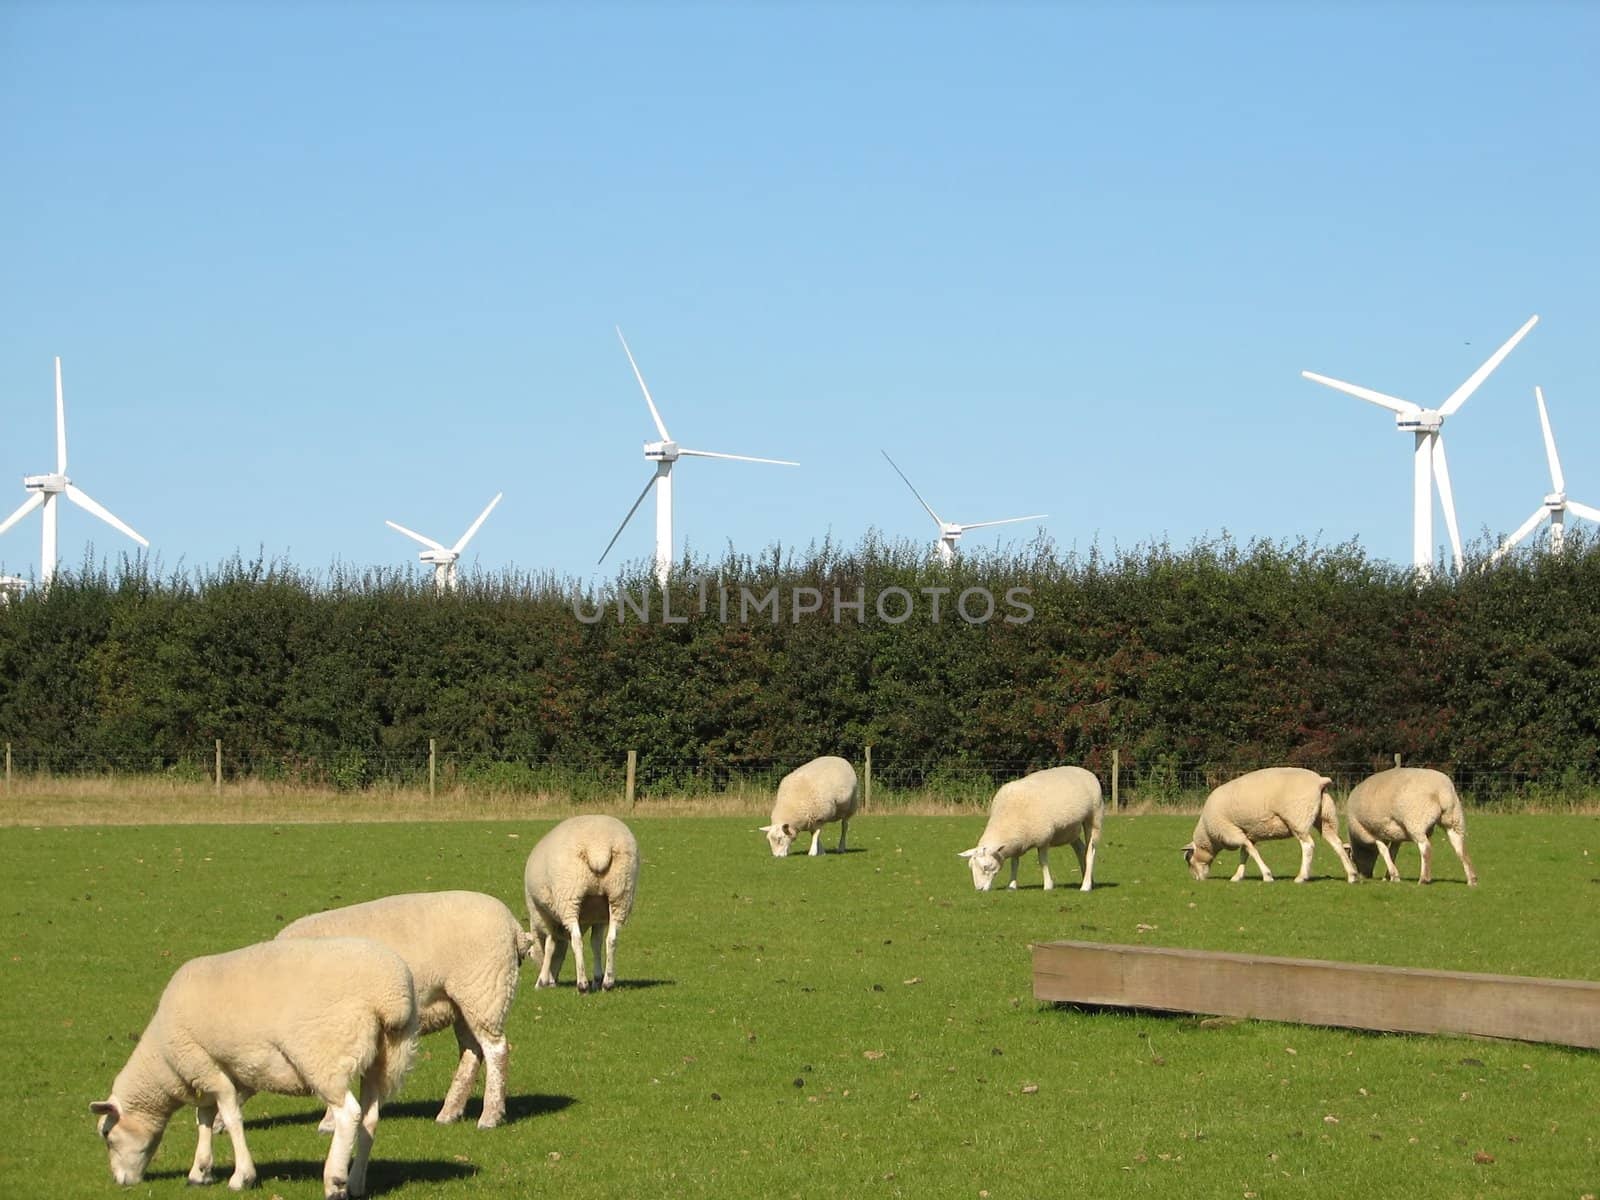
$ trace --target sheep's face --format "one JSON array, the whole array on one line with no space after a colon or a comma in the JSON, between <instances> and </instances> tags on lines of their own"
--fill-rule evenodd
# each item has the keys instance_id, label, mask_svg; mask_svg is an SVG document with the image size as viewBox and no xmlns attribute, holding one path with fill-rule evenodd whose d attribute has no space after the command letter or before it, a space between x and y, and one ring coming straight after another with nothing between
<instances>
[{"instance_id":1,"label":"sheep's face","mask_svg":"<svg viewBox=\"0 0 1600 1200\"><path fill-rule=\"evenodd\" d=\"M1211 850L1192 842L1183 848L1185 858L1191 877L1198 881L1203 881L1208 878L1210 866L1214 855Z\"/></svg>"},{"instance_id":2,"label":"sheep's face","mask_svg":"<svg viewBox=\"0 0 1600 1200\"><path fill-rule=\"evenodd\" d=\"M1354 865L1361 876L1372 879L1379 857L1378 849L1375 842L1364 842L1354 839L1346 847Z\"/></svg>"},{"instance_id":3,"label":"sheep's face","mask_svg":"<svg viewBox=\"0 0 1600 1200\"><path fill-rule=\"evenodd\" d=\"M960 856L968 861L975 889L981 892L990 891L1001 867L1001 859L994 849L980 845L972 849L960 852Z\"/></svg>"},{"instance_id":4,"label":"sheep's face","mask_svg":"<svg viewBox=\"0 0 1600 1200\"><path fill-rule=\"evenodd\" d=\"M131 1186L139 1183L162 1138L165 1123L158 1126L140 1114L124 1110L114 1096L110 1100L93 1102L89 1108L100 1117L99 1132L108 1149L111 1172L118 1185Z\"/></svg>"},{"instance_id":5,"label":"sheep's face","mask_svg":"<svg viewBox=\"0 0 1600 1200\"><path fill-rule=\"evenodd\" d=\"M791 846L797 834L797 830L792 824L784 823L761 827L760 831L766 834L773 857L785 857L789 852Z\"/></svg>"}]
</instances>

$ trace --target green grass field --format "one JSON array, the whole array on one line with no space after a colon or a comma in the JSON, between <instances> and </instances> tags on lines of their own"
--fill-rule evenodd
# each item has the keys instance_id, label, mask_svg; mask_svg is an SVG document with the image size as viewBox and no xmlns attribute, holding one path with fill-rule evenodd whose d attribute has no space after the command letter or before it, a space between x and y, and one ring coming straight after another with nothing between
<instances>
[{"instance_id":1,"label":"green grass field","mask_svg":"<svg viewBox=\"0 0 1600 1200\"><path fill-rule=\"evenodd\" d=\"M1600 977L1600 819L1590 816L1472 816L1470 844L1484 883L1470 891L1440 836L1434 886L1343 883L1323 846L1310 885L1189 881L1179 854L1194 818L1159 814L1108 820L1095 892L1082 895L1070 851L1054 855L1060 887L1045 894L1031 855L1018 893L976 894L956 851L973 844L983 817L865 815L852 827L850 854L772 860L750 817L635 817L644 859L636 915L619 940L619 990L581 998L570 985L535 992L530 968L511 1018L510 1122L494 1132L432 1123L455 1057L448 1033L430 1038L403 1095L384 1110L371 1171L376 1194L395 1197L795 1196L800 1197L1278 1196L1571 1197L1600 1193L1600 1056L1556 1047L1056 1008L1031 999L1029 941L1075 938L1576 978ZM0 1196L85 1197L118 1195L86 1105L106 1093L172 970L186 958L270 937L290 917L395 891L468 888L494 893L521 912L521 868L548 819L524 822L0 828L3 923L0 1097L13 1125L0 1144ZM314 1102L261 1096L245 1109L263 1197L319 1197L323 1140ZM178 1197L194 1144L192 1109L179 1114L137 1195ZM1292 877L1299 849L1292 841L1263 847L1272 869Z\"/></svg>"}]
</instances>

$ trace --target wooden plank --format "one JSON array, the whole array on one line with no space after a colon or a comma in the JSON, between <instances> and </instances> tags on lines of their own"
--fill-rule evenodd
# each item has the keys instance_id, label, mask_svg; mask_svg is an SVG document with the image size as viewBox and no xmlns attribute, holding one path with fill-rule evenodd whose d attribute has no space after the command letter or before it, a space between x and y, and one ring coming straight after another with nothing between
<instances>
[{"instance_id":1,"label":"wooden plank","mask_svg":"<svg viewBox=\"0 0 1600 1200\"><path fill-rule=\"evenodd\" d=\"M1441 971L1181 949L1066 941L1033 944L1034 996L1043 1000L1209 1014L1395 1032L1463 1034L1600 1049L1600 982Z\"/></svg>"}]
</instances>

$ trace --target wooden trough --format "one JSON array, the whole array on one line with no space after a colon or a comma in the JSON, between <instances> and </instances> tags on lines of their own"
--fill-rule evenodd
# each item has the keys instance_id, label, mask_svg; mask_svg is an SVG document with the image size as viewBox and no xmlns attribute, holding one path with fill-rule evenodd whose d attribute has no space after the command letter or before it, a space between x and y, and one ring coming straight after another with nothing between
<instances>
[{"instance_id":1,"label":"wooden trough","mask_svg":"<svg viewBox=\"0 0 1600 1200\"><path fill-rule=\"evenodd\" d=\"M1032 945L1034 996L1041 1000L1231 1016L1391 1032L1463 1034L1600 1049L1600 982L1443 971L1168 948L1056 940Z\"/></svg>"}]
</instances>

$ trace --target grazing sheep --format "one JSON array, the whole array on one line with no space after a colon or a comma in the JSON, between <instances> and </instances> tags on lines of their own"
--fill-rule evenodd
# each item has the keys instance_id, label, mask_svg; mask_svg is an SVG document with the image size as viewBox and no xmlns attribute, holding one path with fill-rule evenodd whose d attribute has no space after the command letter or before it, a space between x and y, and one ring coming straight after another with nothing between
<instances>
[{"instance_id":1,"label":"grazing sheep","mask_svg":"<svg viewBox=\"0 0 1600 1200\"><path fill-rule=\"evenodd\" d=\"M1382 857L1388 881L1399 881L1401 877L1393 856L1407 839L1417 844L1421 857L1420 884L1431 883L1431 835L1436 825L1443 825L1451 845L1461 863L1469 886L1476 886L1477 876L1466 851L1464 811L1451 779L1440 771L1421 768L1395 767L1374 774L1351 790L1347 802L1347 823L1352 861L1363 876L1372 877L1378 857Z\"/></svg>"},{"instance_id":2,"label":"grazing sheep","mask_svg":"<svg viewBox=\"0 0 1600 1200\"><path fill-rule=\"evenodd\" d=\"M543 953L537 987L555 987L569 941L574 951L578 992L590 990L581 941L581 929L590 929L597 985L608 991L615 986L615 947L619 928L628 920L634 900L640 863L637 841L626 825L609 815L580 815L560 822L535 845L525 866L525 895L530 917L530 932ZM604 970L601 976L601 926L605 927Z\"/></svg>"},{"instance_id":3,"label":"grazing sheep","mask_svg":"<svg viewBox=\"0 0 1600 1200\"><path fill-rule=\"evenodd\" d=\"M1211 861L1222 850L1239 848L1241 864L1231 878L1234 883L1244 878L1248 859L1253 859L1266 883L1274 879L1255 847L1256 841L1294 837L1301 843L1302 861L1295 882L1304 882L1309 876L1314 846L1312 832L1316 828L1337 854L1350 883L1356 882L1356 871L1338 837L1336 809L1327 791L1333 781L1304 768L1272 767L1249 772L1214 789L1206 801L1191 842L1183 850L1192 876L1199 881L1207 878Z\"/></svg>"},{"instance_id":4,"label":"grazing sheep","mask_svg":"<svg viewBox=\"0 0 1600 1200\"><path fill-rule=\"evenodd\" d=\"M418 1004L421 1036L452 1026L460 1049L460 1063L436 1119L443 1124L459 1119L471 1094L480 1061L484 1064L485 1090L478 1128L491 1128L504 1121L508 1048L505 1033L506 1019L518 989L520 961L528 955L533 942L510 909L497 898L477 892L451 891L397 895L302 917L281 930L277 938L368 937L399 953L412 973ZM329 1127L335 1115L330 1111L323 1124Z\"/></svg>"},{"instance_id":5,"label":"grazing sheep","mask_svg":"<svg viewBox=\"0 0 1600 1200\"><path fill-rule=\"evenodd\" d=\"M835 821L842 823L837 852L845 852L848 824L857 807L857 778L853 767L846 759L836 756L822 756L812 760L786 775L779 783L769 825L759 828L767 837L774 857L786 857L796 836L805 831L813 834L808 856L823 854L820 842L822 826Z\"/></svg>"},{"instance_id":6,"label":"grazing sheep","mask_svg":"<svg viewBox=\"0 0 1600 1200\"><path fill-rule=\"evenodd\" d=\"M418 1013L411 975L400 955L372 940L346 938L275 941L189 961L174 974L132 1055L116 1077L109 1099L91 1103L119 1185L139 1183L173 1113L190 1102L198 1107L198 1144L188 1180L193 1185L211 1183L213 1122L219 1114L232 1142L235 1165L228 1187L237 1191L256 1182L256 1169L244 1139L240 1104L254 1092L318 1096L334 1109L336 1127L324 1170L324 1194L331 1200L366 1194L366 1171L381 1101L396 1092L411 1062L418 1030Z\"/></svg>"},{"instance_id":7,"label":"grazing sheep","mask_svg":"<svg viewBox=\"0 0 1600 1200\"><path fill-rule=\"evenodd\" d=\"M1028 849L1036 849L1046 891L1054 886L1048 863L1048 848L1070 844L1078 859L1082 873L1081 891L1091 891L1094 860L1103 822L1104 806L1100 783L1094 774L1075 765L1041 770L1001 785L993 798L988 823L976 847L959 853L970 863L975 889L989 892L1004 859L1010 861L1010 889L1017 889L1018 860Z\"/></svg>"}]
</instances>

